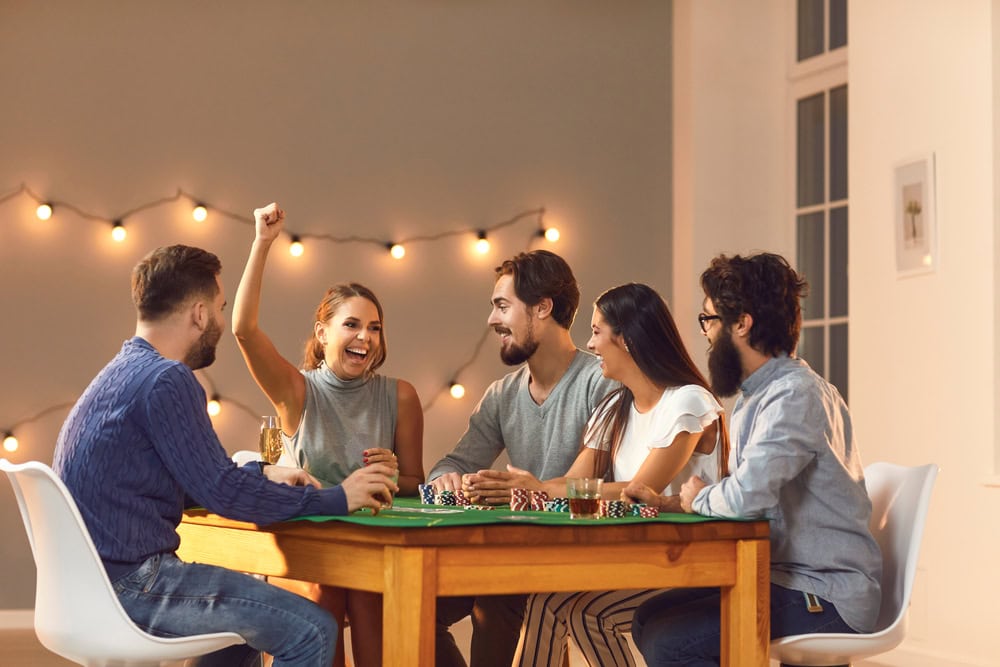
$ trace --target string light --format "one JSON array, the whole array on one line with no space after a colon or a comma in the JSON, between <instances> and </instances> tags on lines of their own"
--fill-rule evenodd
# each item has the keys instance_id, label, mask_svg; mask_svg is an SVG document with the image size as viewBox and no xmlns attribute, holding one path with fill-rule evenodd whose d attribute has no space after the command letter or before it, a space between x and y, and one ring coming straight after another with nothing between
<instances>
[{"instance_id":1,"label":"string light","mask_svg":"<svg viewBox=\"0 0 1000 667\"><path fill-rule=\"evenodd\" d=\"M535 220L537 227L530 238L544 238L550 242L558 241L559 230L544 225L545 208L537 208L523 211L502 222L480 229L453 229L430 235L415 236L393 242L358 236L339 237L328 234L293 233L285 229L291 240L289 251L295 256L301 256L304 250L303 240L307 238L338 244L359 243L376 245L388 250L392 258L399 259L405 256L406 248L404 244L435 241L472 232L476 235L475 250L483 254L489 252L491 245L487 237L488 233L531 219ZM82 218L111 225L113 239L119 243L126 238L125 220L145 210L186 199L193 204L191 215L196 222L207 221L209 205L178 188L174 195L146 202L111 218L90 213L68 202L43 199L23 184L18 189L0 197L0 204L24 194L35 201L36 209L35 214L39 220L49 220L56 206L72 211ZM476 360L491 329L486 327L468 360L451 375L453 379L445 385L451 396L457 399L464 397L466 388L458 380L459 375ZM223 397L212 385L206 409L213 417L221 413L223 402L231 403L254 419L258 419L257 411L237 401ZM20 446L14 433L17 427L36 420L52 411L72 408L73 402L48 407L36 415L16 423L6 433L2 444L7 451L14 451ZM213 209L219 216L252 227L256 224L252 217L220 209ZM424 412L428 411L444 391L439 391L424 406Z\"/></svg>"},{"instance_id":2,"label":"string light","mask_svg":"<svg viewBox=\"0 0 1000 667\"><path fill-rule=\"evenodd\" d=\"M490 249L490 243L484 230L479 230L477 234L477 240L474 247L479 254L487 254Z\"/></svg>"}]
</instances>

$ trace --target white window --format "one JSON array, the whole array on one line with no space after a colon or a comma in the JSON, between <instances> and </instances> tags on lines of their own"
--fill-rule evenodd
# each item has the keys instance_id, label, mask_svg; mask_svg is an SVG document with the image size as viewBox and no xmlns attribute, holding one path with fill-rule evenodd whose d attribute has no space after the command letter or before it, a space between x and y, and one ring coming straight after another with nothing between
<instances>
[{"instance_id":1,"label":"white window","mask_svg":"<svg viewBox=\"0 0 1000 667\"><path fill-rule=\"evenodd\" d=\"M797 354L837 387L847 401L848 395L848 276L847 97L846 0L795 0L795 39L789 79L794 124L793 159L794 224L796 244L796 268L810 283L810 291L803 303L803 328Z\"/></svg>"}]
</instances>

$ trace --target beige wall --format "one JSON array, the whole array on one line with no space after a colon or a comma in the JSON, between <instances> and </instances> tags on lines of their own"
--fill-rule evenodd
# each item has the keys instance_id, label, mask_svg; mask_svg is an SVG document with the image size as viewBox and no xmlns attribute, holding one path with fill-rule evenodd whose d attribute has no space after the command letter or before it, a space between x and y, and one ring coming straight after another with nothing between
<instances>
[{"instance_id":1,"label":"beige wall","mask_svg":"<svg viewBox=\"0 0 1000 667\"><path fill-rule=\"evenodd\" d=\"M288 211L288 227L294 231L393 238L493 225L527 209L544 206L564 237L553 247L575 267L582 286L582 309L572 333L579 345L587 341L592 301L606 287L632 280L648 282L667 295L670 289L669 172L670 4L661 1L460 2L452 0L393 2L26 2L0 0L0 87L5 97L0 119L0 196L26 182L34 191L108 218L182 188L221 208L247 215L253 207L277 198ZM128 271L145 252L158 245L182 241L206 247L221 255L225 288L232 298L252 234L249 227L215 214L203 225L192 224L187 203L165 204L126 219L130 237L122 246L109 241L108 228L62 208L45 224L32 218L33 202L21 195L0 204L0 429L50 406L73 401L135 328L128 292ZM299 261L277 251L268 272L262 322L286 356L297 360L324 286L348 278L369 284L385 303L389 349L385 373L410 380L428 403L469 358L485 326L495 265L527 246L535 229L529 220L495 234L493 251L484 258L471 253L472 235L412 245L404 262L394 262L378 247L313 242ZM451 449L488 382L504 373L492 336L461 378L469 392L461 402L444 395L426 415L425 466ZM7 484L0 484L1 609L32 606L33 568ZM209 374L220 392L263 414L270 411L227 334ZM11 458L48 460L65 411L58 411L18 430L23 449ZM228 404L215 425L229 450L254 447L257 419Z\"/></svg>"}]
</instances>

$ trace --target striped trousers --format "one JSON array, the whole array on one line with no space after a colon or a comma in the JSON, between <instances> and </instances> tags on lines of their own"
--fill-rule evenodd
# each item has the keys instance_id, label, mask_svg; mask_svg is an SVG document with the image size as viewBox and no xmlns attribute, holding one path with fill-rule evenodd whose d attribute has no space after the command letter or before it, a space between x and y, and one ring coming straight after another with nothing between
<instances>
[{"instance_id":1,"label":"striped trousers","mask_svg":"<svg viewBox=\"0 0 1000 667\"><path fill-rule=\"evenodd\" d=\"M626 638L629 634L635 609L646 600L661 592L661 589L582 592L578 593L538 593L530 596L520 639L513 664L522 667L536 666L561 667L567 646L567 637L571 636L591 667L634 667L635 662Z\"/></svg>"}]
</instances>

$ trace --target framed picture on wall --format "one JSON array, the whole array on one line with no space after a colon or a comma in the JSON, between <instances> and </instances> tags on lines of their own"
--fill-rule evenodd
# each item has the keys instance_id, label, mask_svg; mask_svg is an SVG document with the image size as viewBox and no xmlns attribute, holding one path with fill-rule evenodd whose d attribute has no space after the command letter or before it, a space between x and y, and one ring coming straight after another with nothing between
<instances>
[{"instance_id":1,"label":"framed picture on wall","mask_svg":"<svg viewBox=\"0 0 1000 667\"><path fill-rule=\"evenodd\" d=\"M895 210L894 228L897 276L902 277L934 272L936 262L935 169L933 152L896 164L893 193Z\"/></svg>"}]
</instances>

